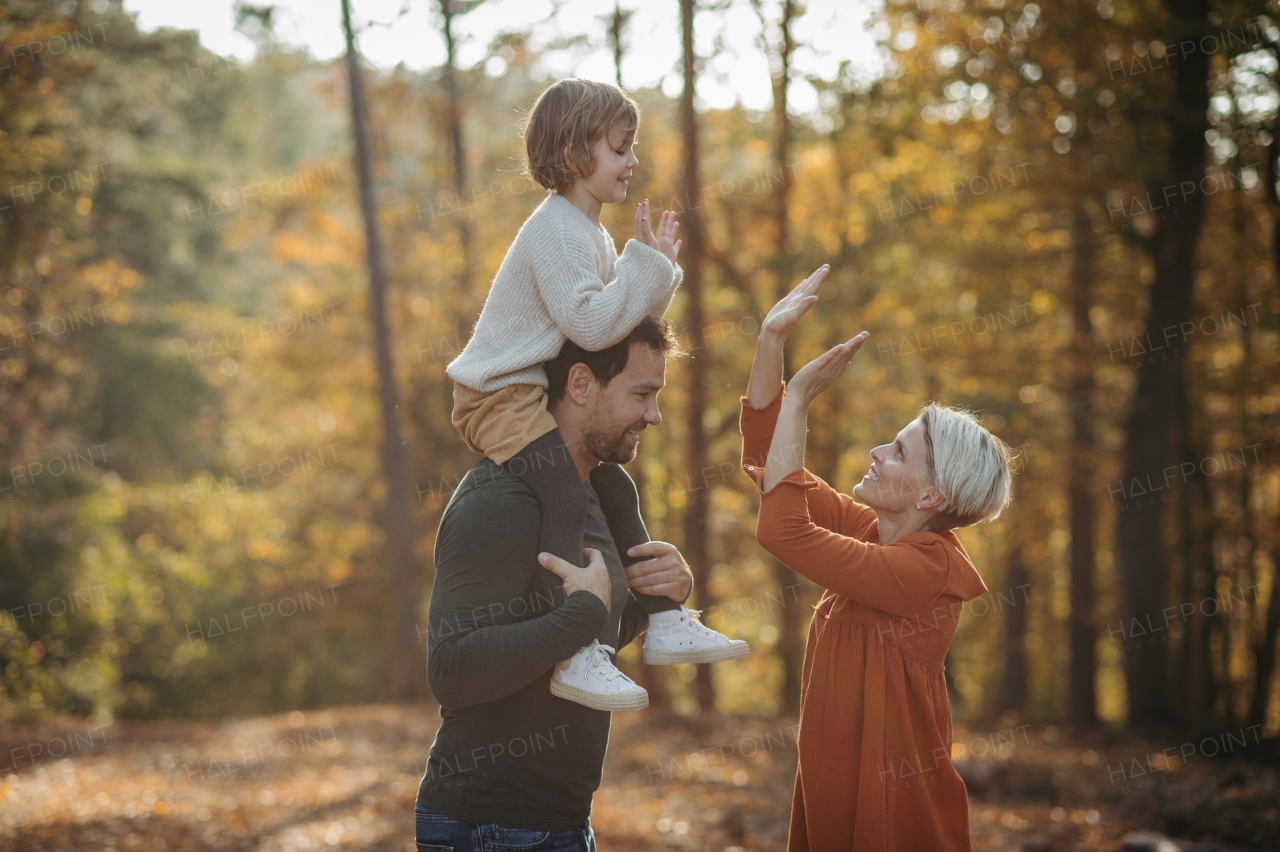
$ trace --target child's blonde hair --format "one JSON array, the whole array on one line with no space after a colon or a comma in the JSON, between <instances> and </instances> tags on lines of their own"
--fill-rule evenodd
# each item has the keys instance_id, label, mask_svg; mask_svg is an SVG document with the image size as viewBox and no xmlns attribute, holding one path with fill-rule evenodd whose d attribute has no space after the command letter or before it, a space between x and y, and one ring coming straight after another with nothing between
<instances>
[{"instance_id":1,"label":"child's blonde hair","mask_svg":"<svg viewBox=\"0 0 1280 852\"><path fill-rule=\"evenodd\" d=\"M616 127L626 127L628 141L633 140L640 121L639 105L620 88L611 84L573 78L554 83L539 95L526 117L522 127L526 156L525 165L528 175L546 189L560 191L568 188L580 177L590 177L595 167L591 148L604 134Z\"/></svg>"}]
</instances>

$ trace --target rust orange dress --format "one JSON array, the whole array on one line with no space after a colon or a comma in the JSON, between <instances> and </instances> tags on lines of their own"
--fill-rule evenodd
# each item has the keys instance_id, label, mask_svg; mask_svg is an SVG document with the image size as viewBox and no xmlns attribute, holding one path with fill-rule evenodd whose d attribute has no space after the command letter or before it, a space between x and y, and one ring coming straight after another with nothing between
<instances>
[{"instance_id":1,"label":"rust orange dress","mask_svg":"<svg viewBox=\"0 0 1280 852\"><path fill-rule=\"evenodd\" d=\"M798 765L787 846L788 852L926 852L971 851L966 787L951 762L952 722L942 665L964 603L988 591L955 534L915 533L885 546L879 545L877 514L803 469L790 474L762 496L757 531L758 543L792 569L826 589L809 627L802 673ZM759 489L783 394L759 411L742 399L743 468Z\"/></svg>"}]
</instances>

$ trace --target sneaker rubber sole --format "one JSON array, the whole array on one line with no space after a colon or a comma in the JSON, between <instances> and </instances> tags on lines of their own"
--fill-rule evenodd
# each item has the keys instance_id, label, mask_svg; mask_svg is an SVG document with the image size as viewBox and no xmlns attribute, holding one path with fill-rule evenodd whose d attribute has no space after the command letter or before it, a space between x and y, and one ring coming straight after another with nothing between
<instances>
[{"instance_id":1,"label":"sneaker rubber sole","mask_svg":"<svg viewBox=\"0 0 1280 852\"><path fill-rule=\"evenodd\" d=\"M648 692L642 690L639 695L622 695L618 694L602 695L570 686L558 681L552 680L550 684L551 693L561 698L575 702L596 710L607 711L624 711L645 709L648 705Z\"/></svg>"},{"instance_id":2,"label":"sneaker rubber sole","mask_svg":"<svg viewBox=\"0 0 1280 852\"><path fill-rule=\"evenodd\" d=\"M692 663L697 664L713 663L749 657L750 649L746 642L741 640L735 640L733 644L706 649L681 651L673 651L645 648L643 652L643 661L649 665L658 665Z\"/></svg>"}]
</instances>

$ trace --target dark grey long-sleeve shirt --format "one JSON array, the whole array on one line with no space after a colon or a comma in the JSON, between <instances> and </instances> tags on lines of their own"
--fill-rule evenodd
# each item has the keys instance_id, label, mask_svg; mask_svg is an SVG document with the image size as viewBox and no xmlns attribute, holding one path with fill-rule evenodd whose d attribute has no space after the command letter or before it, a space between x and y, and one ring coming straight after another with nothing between
<instances>
[{"instance_id":1,"label":"dark grey long-sleeve shirt","mask_svg":"<svg viewBox=\"0 0 1280 852\"><path fill-rule=\"evenodd\" d=\"M611 612L592 593L580 590L565 598L560 588L551 599L542 589L537 559L542 513L535 495L521 480L486 458L467 473L444 511L435 546L436 573L429 611L427 666L429 687L441 705L442 724L433 743L417 801L454 819L470 823L494 823L511 828L558 831L579 828L589 815L592 794L599 786L611 715L554 696L549 692L552 668L595 639L619 650L646 628L648 618L629 592L623 566L596 495L590 489L584 545L602 551L612 582Z\"/></svg>"}]
</instances>

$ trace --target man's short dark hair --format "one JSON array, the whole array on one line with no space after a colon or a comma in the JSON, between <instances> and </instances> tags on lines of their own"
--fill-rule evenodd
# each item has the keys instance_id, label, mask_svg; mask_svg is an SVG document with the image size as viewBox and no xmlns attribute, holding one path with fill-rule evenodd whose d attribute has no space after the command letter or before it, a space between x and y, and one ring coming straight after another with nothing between
<instances>
[{"instance_id":1,"label":"man's short dark hair","mask_svg":"<svg viewBox=\"0 0 1280 852\"><path fill-rule=\"evenodd\" d=\"M603 386L607 386L611 380L625 370L628 363L631 344L636 341L644 343L655 352L662 352L665 358L677 349L677 340L669 324L664 320L646 316L622 341L608 348L594 352L588 351L567 339L556 358L544 363L549 383L549 404L554 405L566 394L569 371L575 363L584 363Z\"/></svg>"}]
</instances>

